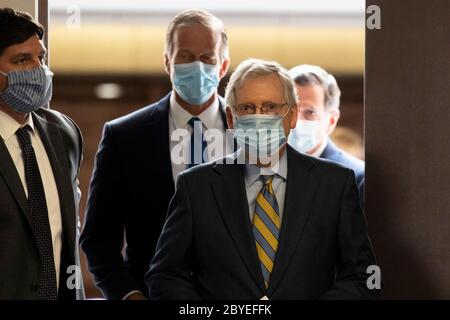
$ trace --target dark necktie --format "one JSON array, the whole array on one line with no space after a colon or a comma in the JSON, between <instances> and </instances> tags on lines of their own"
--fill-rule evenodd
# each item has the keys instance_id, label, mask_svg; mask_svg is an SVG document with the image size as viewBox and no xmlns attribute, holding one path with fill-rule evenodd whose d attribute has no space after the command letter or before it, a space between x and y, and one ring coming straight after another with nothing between
<instances>
[{"instance_id":1,"label":"dark necktie","mask_svg":"<svg viewBox=\"0 0 450 320\"><path fill-rule=\"evenodd\" d=\"M18 129L16 133L22 148L24 157L25 175L28 192L28 207L32 227L36 240L41 262L39 281L39 298L43 300L52 300L57 299L57 285L52 243L52 238L44 189L36 157L28 131L31 128L28 126Z\"/></svg>"},{"instance_id":2,"label":"dark necktie","mask_svg":"<svg viewBox=\"0 0 450 320\"><path fill-rule=\"evenodd\" d=\"M206 156L204 156L204 152L206 148L207 144L204 138L203 133L203 129L201 120L197 117L192 117L188 122L192 129L191 139L190 154L190 159L189 168L207 161Z\"/></svg>"}]
</instances>

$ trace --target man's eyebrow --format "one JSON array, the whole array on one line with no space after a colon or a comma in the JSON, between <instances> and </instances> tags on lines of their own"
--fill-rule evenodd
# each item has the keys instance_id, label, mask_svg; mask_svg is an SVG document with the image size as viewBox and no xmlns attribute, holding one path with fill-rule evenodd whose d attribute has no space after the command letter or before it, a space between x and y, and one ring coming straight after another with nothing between
<instances>
[{"instance_id":1,"label":"man's eyebrow","mask_svg":"<svg viewBox=\"0 0 450 320\"><path fill-rule=\"evenodd\" d=\"M32 54L31 53L23 52L21 53L19 53L12 56L12 59L25 58L31 58L32 56Z\"/></svg>"},{"instance_id":2,"label":"man's eyebrow","mask_svg":"<svg viewBox=\"0 0 450 320\"><path fill-rule=\"evenodd\" d=\"M179 53L187 53L192 54L192 52L188 49L182 49L177 52Z\"/></svg>"}]
</instances>

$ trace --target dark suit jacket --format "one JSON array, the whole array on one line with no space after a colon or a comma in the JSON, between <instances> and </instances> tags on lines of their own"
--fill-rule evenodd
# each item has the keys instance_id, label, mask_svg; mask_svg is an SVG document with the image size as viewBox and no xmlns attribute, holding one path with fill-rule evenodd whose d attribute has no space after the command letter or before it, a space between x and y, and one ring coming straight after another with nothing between
<instances>
[{"instance_id":1,"label":"dark suit jacket","mask_svg":"<svg viewBox=\"0 0 450 320\"><path fill-rule=\"evenodd\" d=\"M268 289L265 288L253 236L251 222L249 218L244 179L245 165L209 163L186 171L178 176L176 192L169 206L168 217L157 246L157 251L146 276L150 299L259 299L265 295L270 299L368 299L376 297L378 292L366 289L366 267L376 263L367 231L366 222L358 203L358 196L353 172L333 163L303 155L288 146L287 153L288 169L284 211L277 254Z\"/></svg>"},{"instance_id":2,"label":"dark suit jacket","mask_svg":"<svg viewBox=\"0 0 450 320\"><path fill-rule=\"evenodd\" d=\"M0 139L0 299L38 299L38 290L40 263L39 255L28 215L27 198L15 166L2 139ZM56 111L41 108L32 114L35 125L40 134L52 167L58 191L61 208L63 235L60 278L59 299L81 299L85 297L82 287L77 290L68 288L66 282L74 283L69 278L75 274L71 271L67 274L68 266L79 265L78 245L79 227L78 207L80 195L78 187L78 177L82 154L82 138L79 130L75 123L66 116Z\"/></svg>"},{"instance_id":3,"label":"dark suit jacket","mask_svg":"<svg viewBox=\"0 0 450 320\"><path fill-rule=\"evenodd\" d=\"M345 167L352 169L355 173L356 181L359 193L361 200L361 204L363 204L364 195L365 167L364 161L356 158L351 155L340 149L329 139L326 147L320 156L320 158L328 159L336 162L340 164Z\"/></svg>"},{"instance_id":4,"label":"dark suit jacket","mask_svg":"<svg viewBox=\"0 0 450 320\"><path fill-rule=\"evenodd\" d=\"M174 192L174 186L170 154L169 123L170 94L157 103L150 105L128 115L105 124L103 135L98 151L91 183L87 205L85 223L81 239L81 245L87 257L89 268L93 275L97 286L101 289L107 299L121 299L128 293L134 290L140 290L143 294L147 294L144 277L154 253L157 241L165 221L168 204ZM223 119L226 127L223 99L219 99ZM124 242L124 231L126 243L125 260L121 253Z\"/></svg>"}]
</instances>

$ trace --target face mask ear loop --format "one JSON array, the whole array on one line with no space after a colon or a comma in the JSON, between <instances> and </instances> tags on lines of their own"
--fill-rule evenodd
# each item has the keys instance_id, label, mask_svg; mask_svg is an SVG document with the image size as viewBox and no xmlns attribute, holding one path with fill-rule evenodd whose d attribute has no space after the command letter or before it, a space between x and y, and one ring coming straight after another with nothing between
<instances>
[{"instance_id":1,"label":"face mask ear loop","mask_svg":"<svg viewBox=\"0 0 450 320\"><path fill-rule=\"evenodd\" d=\"M0 74L3 75L6 79L7 80L8 80L8 76L7 73L6 73L2 71L0 71ZM4 89L5 91L8 85L6 84L5 88L1 91L0 92L0 93L4 92Z\"/></svg>"},{"instance_id":2,"label":"face mask ear loop","mask_svg":"<svg viewBox=\"0 0 450 320\"><path fill-rule=\"evenodd\" d=\"M289 107L285 113L286 114L282 115L282 118L286 117L287 115L290 111L292 107L293 106L289 106Z\"/></svg>"}]
</instances>

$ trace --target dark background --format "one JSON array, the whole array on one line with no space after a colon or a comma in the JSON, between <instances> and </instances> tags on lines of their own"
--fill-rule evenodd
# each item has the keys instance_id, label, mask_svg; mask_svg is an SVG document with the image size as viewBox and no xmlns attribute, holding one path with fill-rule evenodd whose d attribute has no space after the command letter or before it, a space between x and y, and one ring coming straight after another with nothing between
<instances>
[{"instance_id":1,"label":"dark background","mask_svg":"<svg viewBox=\"0 0 450 320\"><path fill-rule=\"evenodd\" d=\"M450 77L450 27L449 23L450 0L412 0L408 1L392 0L367 0L367 5L376 4L382 9L382 30L366 31L365 109L366 165L366 213L373 241L385 283L383 299L450 299L450 145L448 141L450 137L450 96L449 91Z\"/></svg>"}]
</instances>

